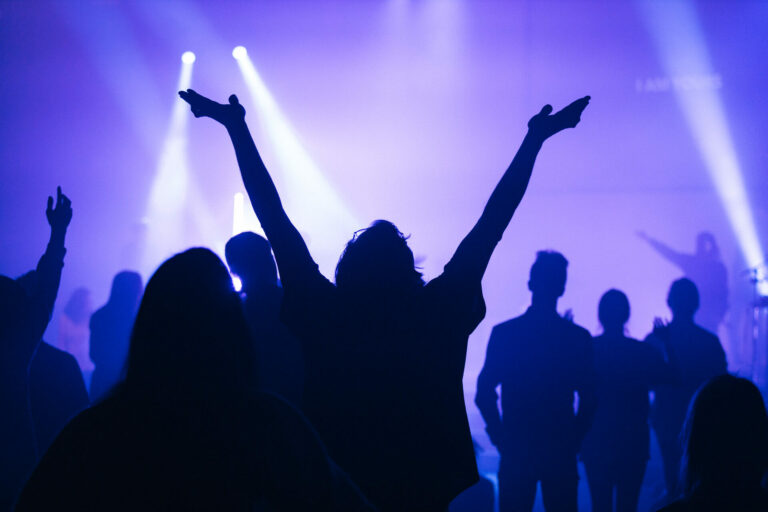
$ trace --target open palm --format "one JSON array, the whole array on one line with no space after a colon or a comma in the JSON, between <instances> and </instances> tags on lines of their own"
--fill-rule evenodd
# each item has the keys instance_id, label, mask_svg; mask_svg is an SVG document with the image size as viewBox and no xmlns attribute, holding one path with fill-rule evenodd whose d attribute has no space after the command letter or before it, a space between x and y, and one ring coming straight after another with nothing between
<instances>
[{"instance_id":1,"label":"open palm","mask_svg":"<svg viewBox=\"0 0 768 512\"><path fill-rule=\"evenodd\" d=\"M221 104L199 94L190 88L185 91L179 91L179 96L190 105L192 113L196 117L209 117L225 125L235 121L242 120L245 115L245 108L239 103L238 99L234 94L230 96L228 104Z\"/></svg>"}]
</instances>

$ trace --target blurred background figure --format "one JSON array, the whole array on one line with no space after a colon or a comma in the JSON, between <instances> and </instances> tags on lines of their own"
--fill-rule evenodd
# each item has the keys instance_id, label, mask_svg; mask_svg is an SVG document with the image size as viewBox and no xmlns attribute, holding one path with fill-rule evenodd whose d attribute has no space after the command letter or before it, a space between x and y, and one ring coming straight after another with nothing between
<instances>
[{"instance_id":1,"label":"blurred background figure","mask_svg":"<svg viewBox=\"0 0 768 512\"><path fill-rule=\"evenodd\" d=\"M90 358L95 366L90 388L91 401L95 402L102 398L120 379L127 356L131 331L143 289L142 277L134 271L122 271L116 275L113 281L110 296L107 303L92 315L90 321Z\"/></svg>"},{"instance_id":2,"label":"blurred background figure","mask_svg":"<svg viewBox=\"0 0 768 512\"><path fill-rule=\"evenodd\" d=\"M89 320L93 311L90 291L84 287L78 287L72 294L59 318L57 347L73 355L79 366L86 384L90 383L90 380L94 367L89 355Z\"/></svg>"},{"instance_id":3,"label":"blurred background figure","mask_svg":"<svg viewBox=\"0 0 768 512\"><path fill-rule=\"evenodd\" d=\"M675 367L675 382L657 387L651 413L651 422L656 434L662 458L668 500L677 496L679 492L678 484L682 451L680 436L689 404L696 390L710 378L727 373L726 355L717 336L694 323L694 317L699 305L699 296L696 285L689 279L683 278L673 282L669 290L667 302L673 316L672 320L667 326L658 321L653 331L645 340L660 350Z\"/></svg>"},{"instance_id":4,"label":"blurred background figure","mask_svg":"<svg viewBox=\"0 0 768 512\"><path fill-rule=\"evenodd\" d=\"M700 305L695 321L702 327L717 335L720 325L724 319L729 307L727 270L721 259L719 247L713 235L708 232L700 232L696 238L696 248L693 254L680 253L643 232L639 232L638 236L650 244L659 254L682 270L685 276L696 284L700 297Z\"/></svg>"},{"instance_id":5,"label":"blurred background figure","mask_svg":"<svg viewBox=\"0 0 768 512\"><path fill-rule=\"evenodd\" d=\"M636 512L641 488L650 454L649 390L658 383L668 383L672 377L670 368L659 351L649 344L627 337L625 333L625 326L630 317L630 304L625 294L613 288L604 294L599 302L598 315L604 333L594 339L594 352L597 388L597 410L592 426L582 445L581 457L585 466L590 492L593 512Z\"/></svg>"},{"instance_id":6,"label":"blurred background figure","mask_svg":"<svg viewBox=\"0 0 768 512\"><path fill-rule=\"evenodd\" d=\"M225 249L226 260L231 272L240 278L242 284L241 293L244 311L254 345L254 350L257 366L257 385L260 389L276 393L297 407L301 406L304 381L304 365L302 349L298 340L289 332L280 319L280 310L283 298L283 291L278 282L277 269L269 242L258 234L251 232L245 232L232 237L227 243Z\"/></svg>"},{"instance_id":7,"label":"blurred background figure","mask_svg":"<svg viewBox=\"0 0 768 512\"><path fill-rule=\"evenodd\" d=\"M729 375L723 375L710 380L697 392L687 416L684 439L685 449L683 460L683 497L660 512L702 512L729 511L752 512L768 510L768 495L762 483L768 470L768 419L764 402L758 388L749 380Z\"/></svg>"}]
</instances>

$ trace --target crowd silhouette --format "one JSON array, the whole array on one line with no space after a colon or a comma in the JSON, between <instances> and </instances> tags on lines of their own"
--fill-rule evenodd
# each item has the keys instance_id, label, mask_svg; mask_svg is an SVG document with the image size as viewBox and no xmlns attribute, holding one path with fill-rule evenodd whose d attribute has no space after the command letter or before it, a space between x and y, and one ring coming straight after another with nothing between
<instances>
[{"instance_id":1,"label":"crowd silhouette","mask_svg":"<svg viewBox=\"0 0 768 512\"><path fill-rule=\"evenodd\" d=\"M108 302L91 315L87 289L77 290L65 309L65 352L42 341L59 288L72 206L60 188L46 207L51 239L36 269L17 279L0 277L0 510L194 510L489 511L494 509L494 483L478 473L462 385L469 336L486 315L481 283L492 254L524 196L539 152L550 137L577 125L591 97L580 98L558 112L548 105L529 120L527 133L476 222L437 277L427 282L417 268L406 236L390 221L378 220L355 233L340 255L333 281L321 274L297 228L292 224L245 122L245 110L234 95L222 105L188 89L179 93L196 117L208 117L225 127L233 145L243 183L267 238L247 231L231 238L225 247L226 265L208 248L191 248L163 262L144 287L140 274L126 269L115 276ZM567 284L568 260L557 251L539 251L530 270L531 305L525 313L493 327L474 399L498 454L498 511L531 512L539 485L547 512L575 512L578 508L579 459L585 466L593 511L635 511L651 450L651 426L656 434L664 465L666 494L659 506L666 512L709 510L768 510L764 481L768 467L768 420L762 396L752 382L728 375L726 357L716 333L727 304L724 270L712 235L701 234L696 256L685 256L642 234L660 253L683 268L687 276L672 283L667 300L673 319L668 323L658 319L644 342L626 336L630 302L621 290L607 290L597 306L603 333L595 337L556 308ZM83 376L94 365L89 394ZM241 290L233 289L232 274L240 278Z\"/></svg>"}]
</instances>

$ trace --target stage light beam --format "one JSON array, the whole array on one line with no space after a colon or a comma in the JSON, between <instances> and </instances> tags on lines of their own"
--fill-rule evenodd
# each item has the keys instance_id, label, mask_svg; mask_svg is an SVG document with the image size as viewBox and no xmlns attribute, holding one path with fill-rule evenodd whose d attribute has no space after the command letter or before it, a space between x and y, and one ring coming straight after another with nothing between
<instances>
[{"instance_id":1,"label":"stage light beam","mask_svg":"<svg viewBox=\"0 0 768 512\"><path fill-rule=\"evenodd\" d=\"M267 149L274 155L278 165L274 168L273 177L279 183L286 209L302 231L309 244L312 240L316 245L312 248L319 264L324 271L332 271L340 250L360 224L336 191L314 162L301 143L297 134L277 104L244 48L239 52L233 52L251 96L256 111L254 117L259 120L263 133L270 143ZM308 233L323 233L322 237L310 239Z\"/></svg>"},{"instance_id":2,"label":"stage light beam","mask_svg":"<svg viewBox=\"0 0 768 512\"><path fill-rule=\"evenodd\" d=\"M754 220L744 179L729 128L724 106L718 91L711 86L696 90L674 89L679 104L733 230L746 264L756 269L764 264L765 256ZM665 70L670 77L701 76L713 76L714 72L704 36L704 32L694 4L691 0L672 2L641 2L640 6ZM761 282L758 288L761 294L768 295L768 282Z\"/></svg>"},{"instance_id":3,"label":"stage light beam","mask_svg":"<svg viewBox=\"0 0 768 512\"><path fill-rule=\"evenodd\" d=\"M183 63L190 64L194 63L196 59L196 55L191 51L187 51L183 53L181 58Z\"/></svg>"}]
</instances>

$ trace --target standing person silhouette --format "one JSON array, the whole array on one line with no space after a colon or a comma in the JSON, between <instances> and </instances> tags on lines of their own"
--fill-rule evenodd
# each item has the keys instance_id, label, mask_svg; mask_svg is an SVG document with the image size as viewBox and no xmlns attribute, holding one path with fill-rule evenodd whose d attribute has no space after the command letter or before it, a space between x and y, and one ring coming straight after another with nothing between
<instances>
[{"instance_id":1,"label":"standing person silhouette","mask_svg":"<svg viewBox=\"0 0 768 512\"><path fill-rule=\"evenodd\" d=\"M720 512L724 511L761 512L768 510L768 494L763 484L768 467L768 417L762 395L757 387L749 380L729 375L722 375L709 381L698 390L692 402L686 421L684 437L685 448L683 458L683 497L659 512Z\"/></svg>"},{"instance_id":2,"label":"standing person silhouette","mask_svg":"<svg viewBox=\"0 0 768 512\"><path fill-rule=\"evenodd\" d=\"M301 408L304 379L304 364L300 343L290 332L280 319L280 310L284 293L278 283L277 270L269 242L254 232L245 232L232 237L225 246L225 256L231 272L240 278L242 285L241 294L245 316L251 333L257 364L257 384L259 389L275 393L297 407Z\"/></svg>"},{"instance_id":3,"label":"standing person silhouette","mask_svg":"<svg viewBox=\"0 0 768 512\"><path fill-rule=\"evenodd\" d=\"M720 325L728 310L728 283L727 270L721 259L720 251L714 236L708 232L702 232L697 235L696 242L696 250L694 254L686 254L675 250L642 232L638 232L638 236L652 246L657 252L684 272L685 276L696 284L700 294L700 306L696 316L697 323L717 336Z\"/></svg>"},{"instance_id":4,"label":"standing person silhouette","mask_svg":"<svg viewBox=\"0 0 768 512\"><path fill-rule=\"evenodd\" d=\"M604 331L602 335L595 337L593 342L596 375L597 409L592 425L582 445L581 457L585 467L589 486L593 512L636 512L641 488L650 453L649 402L649 390L659 384L669 383L673 377L673 371L656 348L626 336L625 326L630 316L630 303L622 291L611 289L604 294L599 302L598 315Z\"/></svg>"},{"instance_id":5,"label":"standing person silhouette","mask_svg":"<svg viewBox=\"0 0 768 512\"><path fill-rule=\"evenodd\" d=\"M90 317L90 357L95 366L91 380L90 393L92 402L100 401L120 380L128 352L130 336L143 288L141 276L137 272L123 271L114 276L109 301Z\"/></svg>"},{"instance_id":6,"label":"standing person silhouette","mask_svg":"<svg viewBox=\"0 0 768 512\"><path fill-rule=\"evenodd\" d=\"M95 511L241 510L302 511L316 510L367 511L372 508L349 479L331 461L316 434L300 413L275 395L253 392L251 382L255 378L251 343L242 310L225 265L209 249L195 248L174 256L162 264L149 281L132 332L125 379L98 404L81 413L65 427L33 473L20 496L16 511L72 510Z\"/></svg>"},{"instance_id":7,"label":"standing person silhouette","mask_svg":"<svg viewBox=\"0 0 768 512\"><path fill-rule=\"evenodd\" d=\"M414 257L402 233L392 223L381 220L358 232L345 248L336 268L335 285L321 275L298 231L290 221L245 123L244 110L233 94L226 105L218 104L190 90L180 93L196 117L211 117L225 126L233 142L241 174L252 205L273 248L284 290L283 319L303 343L306 365L304 409L338 463L351 475L370 499L382 510L445 510L455 496L478 480L477 471L463 397L462 380L468 337L486 313L480 283L492 253L525 193L536 156L545 140L557 132L576 125L590 97L581 98L553 116L549 104L528 122L528 132L519 150L491 196L479 221L464 239L440 276L426 284L414 265Z\"/></svg>"},{"instance_id":8,"label":"standing person silhouette","mask_svg":"<svg viewBox=\"0 0 768 512\"><path fill-rule=\"evenodd\" d=\"M710 378L727 373L726 356L717 336L694 323L694 316L699 305L699 295L695 284L686 277L673 282L669 290L667 303L674 316L668 326L657 326L645 340L667 353L667 360L673 357L676 376L674 383L657 387L651 413L651 422L658 441L663 463L668 499L676 497L679 491L678 484L682 451L680 436L689 404L696 390Z\"/></svg>"},{"instance_id":9,"label":"standing person silhouette","mask_svg":"<svg viewBox=\"0 0 768 512\"><path fill-rule=\"evenodd\" d=\"M539 481L544 505L549 512L577 510L577 456L582 441L590 426L595 407L592 339L590 333L557 313L557 302L565 290L568 262L562 254L552 251L540 251L530 271L529 288L532 293L532 304L524 315L494 326L488 345L485 363L478 377L476 403L483 417L490 440L497 448L501 457L498 475L500 512L525 512L533 509ZM501 385L502 417L497 406L498 395L495 388ZM578 394L578 413L574 412L574 394Z\"/></svg>"},{"instance_id":10,"label":"standing person silhouette","mask_svg":"<svg viewBox=\"0 0 768 512\"><path fill-rule=\"evenodd\" d=\"M49 241L45 252L39 261L32 280L27 280L26 286L6 276L0 276L0 511L10 510L18 492L33 468L39 455L32 408L30 403L33 390L30 381L30 367L51 317L60 283L64 257L66 250L64 246L67 230L72 217L71 202L58 186L56 200L49 196L46 212L46 216L51 229Z\"/></svg>"}]
</instances>

